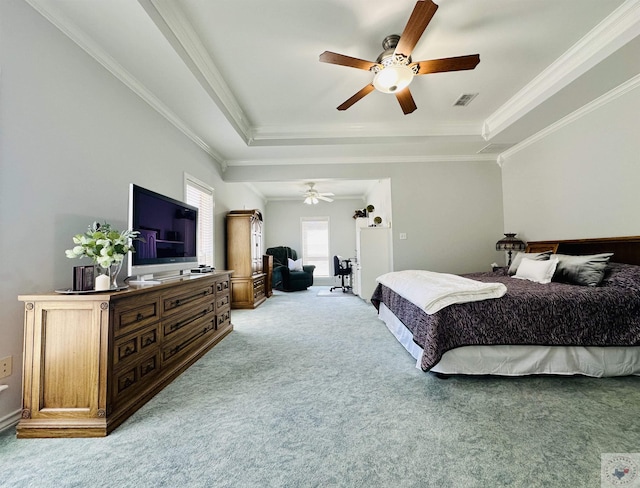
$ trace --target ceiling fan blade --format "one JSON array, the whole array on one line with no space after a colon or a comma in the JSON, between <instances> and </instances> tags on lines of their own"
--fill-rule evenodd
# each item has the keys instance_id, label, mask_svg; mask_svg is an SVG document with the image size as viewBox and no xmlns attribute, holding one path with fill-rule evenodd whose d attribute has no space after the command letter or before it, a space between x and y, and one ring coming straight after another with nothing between
<instances>
[{"instance_id":1,"label":"ceiling fan blade","mask_svg":"<svg viewBox=\"0 0 640 488\"><path fill-rule=\"evenodd\" d=\"M328 202L333 202L333 199L320 195L319 195L315 198L319 198L317 199L322 200Z\"/></svg>"},{"instance_id":2,"label":"ceiling fan blade","mask_svg":"<svg viewBox=\"0 0 640 488\"><path fill-rule=\"evenodd\" d=\"M343 111L349 108L365 96L375 89L373 84L371 82L347 100L337 107L338 110Z\"/></svg>"},{"instance_id":3,"label":"ceiling fan blade","mask_svg":"<svg viewBox=\"0 0 640 488\"><path fill-rule=\"evenodd\" d=\"M438 6L430 0L418 0L407 23L395 49L394 54L401 54L405 56L410 56L415 46L438 8Z\"/></svg>"},{"instance_id":4,"label":"ceiling fan blade","mask_svg":"<svg viewBox=\"0 0 640 488\"><path fill-rule=\"evenodd\" d=\"M319 61L322 62L356 68L366 70L370 70L370 68L377 65L378 63L373 62L360 59L328 51L326 51L319 55Z\"/></svg>"},{"instance_id":5,"label":"ceiling fan blade","mask_svg":"<svg viewBox=\"0 0 640 488\"><path fill-rule=\"evenodd\" d=\"M323 192L319 193L320 196L331 197L329 196L334 196L335 194L331 192Z\"/></svg>"},{"instance_id":6,"label":"ceiling fan blade","mask_svg":"<svg viewBox=\"0 0 640 488\"><path fill-rule=\"evenodd\" d=\"M474 69L480 62L480 54L475 54L473 55L469 55L431 60L414 62L409 66L419 65L418 75L421 75L440 72L444 72Z\"/></svg>"},{"instance_id":7,"label":"ceiling fan blade","mask_svg":"<svg viewBox=\"0 0 640 488\"><path fill-rule=\"evenodd\" d=\"M417 109L417 107L409 89L409 87L407 87L401 91L396 93L396 97L405 115L411 113Z\"/></svg>"}]
</instances>

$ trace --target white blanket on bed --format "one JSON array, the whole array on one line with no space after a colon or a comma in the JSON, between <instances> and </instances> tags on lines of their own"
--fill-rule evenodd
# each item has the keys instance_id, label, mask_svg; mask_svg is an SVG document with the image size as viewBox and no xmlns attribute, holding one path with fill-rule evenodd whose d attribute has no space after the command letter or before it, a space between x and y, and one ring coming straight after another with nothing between
<instances>
[{"instance_id":1,"label":"white blanket on bed","mask_svg":"<svg viewBox=\"0 0 640 488\"><path fill-rule=\"evenodd\" d=\"M485 283L456 275L420 270L405 270L383 274L376 281L386 286L424 310L428 314L433 314L445 307L452 304L469 302L502 297L508 291L503 283Z\"/></svg>"}]
</instances>

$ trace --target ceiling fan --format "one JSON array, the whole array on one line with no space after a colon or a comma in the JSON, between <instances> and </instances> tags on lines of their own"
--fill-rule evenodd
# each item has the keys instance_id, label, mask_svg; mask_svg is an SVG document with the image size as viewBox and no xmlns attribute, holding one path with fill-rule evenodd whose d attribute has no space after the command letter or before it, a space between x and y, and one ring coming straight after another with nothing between
<instances>
[{"instance_id":1,"label":"ceiling fan","mask_svg":"<svg viewBox=\"0 0 640 488\"><path fill-rule=\"evenodd\" d=\"M354 95L337 107L341 111L345 110L376 89L384 93L394 93L405 115L414 111L417 107L409 90L409 86L414 76L442 72L474 69L480 61L479 54L412 62L411 53L439 6L429 0L418 0L410 17L401 35L389 35L383 41L382 46L384 50L378 57L376 63L328 51L323 52L318 59L322 62L329 63L371 71L375 73L372 83L368 84Z\"/></svg>"},{"instance_id":2,"label":"ceiling fan","mask_svg":"<svg viewBox=\"0 0 640 488\"><path fill-rule=\"evenodd\" d=\"M327 202L331 202L334 200L328 197L334 196L334 193L326 192L318 192L314 187L315 183L310 182L306 184L310 187L304 192L304 204L314 205L319 203L319 199Z\"/></svg>"}]
</instances>

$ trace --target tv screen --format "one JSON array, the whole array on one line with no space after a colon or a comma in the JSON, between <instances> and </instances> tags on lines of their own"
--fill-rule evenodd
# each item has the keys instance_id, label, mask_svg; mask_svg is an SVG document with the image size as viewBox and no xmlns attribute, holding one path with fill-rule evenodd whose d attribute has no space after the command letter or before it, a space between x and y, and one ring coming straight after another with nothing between
<instances>
[{"instance_id":1,"label":"tv screen","mask_svg":"<svg viewBox=\"0 0 640 488\"><path fill-rule=\"evenodd\" d=\"M135 252L130 255L129 262L129 276L142 275L187 269L194 267L197 263L197 208L187 204L133 184L130 186L129 227L140 232L140 240L132 241Z\"/></svg>"}]
</instances>

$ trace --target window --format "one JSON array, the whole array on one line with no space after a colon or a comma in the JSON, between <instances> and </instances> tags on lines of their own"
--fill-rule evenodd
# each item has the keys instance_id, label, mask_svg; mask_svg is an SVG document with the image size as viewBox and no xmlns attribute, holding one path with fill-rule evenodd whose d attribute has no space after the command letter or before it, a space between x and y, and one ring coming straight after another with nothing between
<instances>
[{"instance_id":1,"label":"window","mask_svg":"<svg viewBox=\"0 0 640 488\"><path fill-rule=\"evenodd\" d=\"M324 277L330 276L329 241L329 217L304 217L301 219L302 241L302 255L303 263L316 266L314 273L315 276Z\"/></svg>"},{"instance_id":2,"label":"window","mask_svg":"<svg viewBox=\"0 0 640 488\"><path fill-rule=\"evenodd\" d=\"M185 200L187 204L197 207L199 209L198 216L198 230L197 243L198 263L214 267L214 192L213 188L191 176L185 173Z\"/></svg>"}]
</instances>

